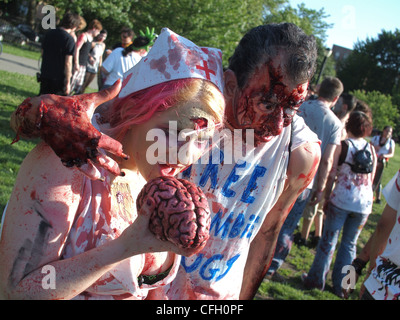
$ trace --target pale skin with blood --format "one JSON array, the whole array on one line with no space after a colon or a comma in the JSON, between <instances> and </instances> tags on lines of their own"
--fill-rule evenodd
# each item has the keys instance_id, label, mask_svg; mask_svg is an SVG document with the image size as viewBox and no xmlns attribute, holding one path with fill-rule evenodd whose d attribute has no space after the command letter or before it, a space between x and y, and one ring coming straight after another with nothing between
<instances>
[{"instance_id":1,"label":"pale skin with blood","mask_svg":"<svg viewBox=\"0 0 400 320\"><path fill-rule=\"evenodd\" d=\"M186 255L191 255L192 249L180 249L168 242L157 240L147 227L149 215L153 208L144 207L133 224L124 231L121 236L97 248L90 250L71 258L59 260L79 204L83 177L78 170L66 169L48 145L42 143L27 156L16 182L16 186L10 200L8 210L14 214L6 214L0 249L7 258L0 261L0 296L9 299L31 298L40 299L70 299L86 289L105 273L110 270L119 262L131 256L149 252L147 260L153 262L144 264L147 274L156 274L164 271L171 265L173 256L170 252ZM136 142L127 140L126 151L130 159L120 165L126 177L115 177L122 182L135 181L139 173L149 179L159 175L148 166L138 167L135 161L135 148L130 147ZM198 115L202 108L201 104L188 101L187 107L184 103L178 107L173 107L154 118L150 126L154 127L172 119L174 114L178 117L180 107L184 109L192 109L188 116ZM50 265L55 268L55 276L56 290L44 290L42 286L43 276L41 266ZM138 183L131 185L132 197L134 200L141 188ZM134 131L137 135L144 135L137 125ZM196 126L193 121L186 121L194 130ZM128 132L127 137L132 137L133 133ZM155 255L151 252L166 252ZM138 269L138 274L144 271ZM209 117L210 123L214 119Z\"/></svg>"},{"instance_id":2,"label":"pale skin with blood","mask_svg":"<svg viewBox=\"0 0 400 320\"><path fill-rule=\"evenodd\" d=\"M127 146L124 150L130 157L130 159L121 163L121 168L126 168L137 167L142 173L146 180L163 175L161 166L166 163L171 167L175 168L175 174L185 169L188 164L192 163L200 157L204 151L202 147L198 145L201 140L211 138L214 131L215 119L202 109L197 101L192 100L179 105L153 117L150 121L140 125L134 126L128 135L126 135L125 139L133 142L123 144ZM145 150L153 150L152 145L165 145L165 154L160 154L160 148L156 150L158 153L158 158L164 160L154 165L149 164L149 158L152 153ZM190 138L186 139L178 140L173 149L174 150L170 150L169 139L166 135L171 135L173 139L178 139L178 131L193 132ZM197 128L196 119L204 119L209 129L205 130L201 130L197 133ZM156 144L148 135L149 131L153 129L159 129L161 134L157 138L158 140ZM187 152L187 157L172 156L170 153L179 155L182 148ZM176 126L177 133L171 130L171 123ZM199 133L205 135L203 138L199 137Z\"/></svg>"}]
</instances>

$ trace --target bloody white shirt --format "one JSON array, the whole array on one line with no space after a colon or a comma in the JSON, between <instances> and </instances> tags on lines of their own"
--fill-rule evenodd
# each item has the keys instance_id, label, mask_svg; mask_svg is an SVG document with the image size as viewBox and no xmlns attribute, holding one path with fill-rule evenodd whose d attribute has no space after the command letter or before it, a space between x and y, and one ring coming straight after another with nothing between
<instances>
[{"instance_id":1,"label":"bloody white shirt","mask_svg":"<svg viewBox=\"0 0 400 320\"><path fill-rule=\"evenodd\" d=\"M337 207L344 210L354 212L365 214L369 214L372 212L373 196L372 183L373 185L372 173L366 174L354 173L348 163L353 163L353 157L356 151L363 149L367 144L367 150L371 151L371 145L364 139L351 139L355 146L350 142L348 142L349 148L344 163L339 166L335 186L331 194L330 201Z\"/></svg>"},{"instance_id":2,"label":"bloody white shirt","mask_svg":"<svg viewBox=\"0 0 400 320\"><path fill-rule=\"evenodd\" d=\"M197 254L190 257L182 257L181 264L176 277L171 283L163 287L152 291L151 299L170 299L174 300L203 299L238 299L242 283L244 269L251 241L256 235L266 216L277 201L283 190L289 158L288 148L291 135L291 126L284 128L281 135L275 137L269 142L253 148L254 154L253 161L249 161L251 154L247 153L237 162L230 164L225 161L225 151L215 146L212 151L212 158L221 154L220 163L213 164L211 160L208 164L196 163L183 173L183 177L195 183L200 186L208 198L211 211L211 224L210 237L204 249ZM305 142L319 141L317 136L304 124L304 120L295 115L292 143L292 151ZM242 140L235 140L235 148L240 148L244 145Z\"/></svg>"},{"instance_id":3,"label":"bloody white shirt","mask_svg":"<svg viewBox=\"0 0 400 320\"><path fill-rule=\"evenodd\" d=\"M371 273L371 274L365 282L365 286L370 294L374 297L375 300L400 300L400 170L396 174L385 187L382 192L389 206L393 209L397 211L396 221L390 234L384 251L376 260L376 266Z\"/></svg>"}]
</instances>

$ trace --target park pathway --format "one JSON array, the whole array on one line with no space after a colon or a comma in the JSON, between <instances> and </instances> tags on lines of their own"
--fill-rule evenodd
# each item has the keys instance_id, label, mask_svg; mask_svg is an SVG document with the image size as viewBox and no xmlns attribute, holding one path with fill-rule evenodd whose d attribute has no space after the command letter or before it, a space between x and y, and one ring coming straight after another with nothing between
<instances>
[{"instance_id":1,"label":"park pathway","mask_svg":"<svg viewBox=\"0 0 400 320\"><path fill-rule=\"evenodd\" d=\"M0 70L11 72L18 73L31 76L36 76L36 74L39 70L39 64L38 60L27 58L9 54L3 52L0 56ZM89 87L97 91L97 78L95 78L89 86Z\"/></svg>"}]
</instances>

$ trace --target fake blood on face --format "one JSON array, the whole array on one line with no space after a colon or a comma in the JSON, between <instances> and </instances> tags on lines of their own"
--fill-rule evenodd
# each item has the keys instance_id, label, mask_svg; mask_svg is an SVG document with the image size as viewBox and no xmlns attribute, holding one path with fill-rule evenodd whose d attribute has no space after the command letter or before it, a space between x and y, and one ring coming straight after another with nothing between
<instances>
[{"instance_id":1,"label":"fake blood on face","mask_svg":"<svg viewBox=\"0 0 400 320\"><path fill-rule=\"evenodd\" d=\"M296 87L289 85L289 81L285 79L284 74L280 66L274 66L273 61L270 61L255 70L253 75L248 82L247 86L243 89L237 102L235 119L230 119L229 123L236 123L240 128L245 129L245 128L254 129L256 142L266 142L282 132L283 128L289 125L300 104L304 101L307 83L297 85Z\"/></svg>"}]
</instances>

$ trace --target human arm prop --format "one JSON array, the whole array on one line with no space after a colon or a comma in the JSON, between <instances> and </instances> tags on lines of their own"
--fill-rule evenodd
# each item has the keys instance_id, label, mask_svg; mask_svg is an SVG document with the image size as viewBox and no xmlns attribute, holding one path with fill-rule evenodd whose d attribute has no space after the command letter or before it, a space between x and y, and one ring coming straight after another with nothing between
<instances>
[{"instance_id":1,"label":"human arm prop","mask_svg":"<svg viewBox=\"0 0 400 320\"><path fill-rule=\"evenodd\" d=\"M11 116L10 126L18 134L12 143L17 142L20 136L30 138L39 137L49 145L59 157L64 165L68 167L76 166L83 172L93 179L100 179L100 173L93 164L100 165L115 175L121 174L118 164L112 159L99 150L103 149L120 158L128 158L123 152L121 143L98 131L91 123L92 116L97 106L114 98L120 91L121 82L119 81L108 89L95 93L78 95L70 97L66 97L54 95L45 95L26 99Z\"/></svg>"}]
</instances>

